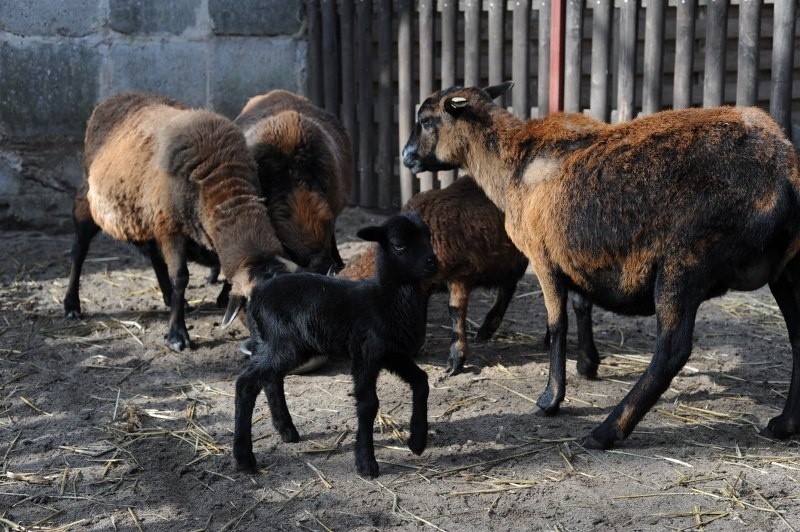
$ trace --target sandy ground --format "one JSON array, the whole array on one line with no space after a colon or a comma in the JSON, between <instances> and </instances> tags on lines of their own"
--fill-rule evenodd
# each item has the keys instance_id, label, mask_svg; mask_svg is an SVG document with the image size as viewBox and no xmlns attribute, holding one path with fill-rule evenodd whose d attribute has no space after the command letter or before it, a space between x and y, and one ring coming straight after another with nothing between
<instances>
[{"instance_id":1,"label":"sandy ground","mask_svg":"<svg viewBox=\"0 0 800 532\"><path fill-rule=\"evenodd\" d=\"M390 529L483 530L800 530L800 448L796 441L774 442L756 434L782 408L791 372L791 354L783 322L768 291L730 295L703 305L697 322L694 353L683 371L629 439L611 452L585 451L578 443L624 395L649 361L655 330L653 318L631 319L596 310L594 327L603 358L598 381L583 380L569 361L567 399L557 417L533 417L533 402L545 385L548 358L541 341L546 317L535 277L526 275L494 341L473 346L466 373L442 380L450 336L445 296L434 296L430 309L427 343L418 361L431 377L429 449L417 457L404 446L410 412L410 390L391 374L379 379L381 410L375 438L381 476L372 481L356 475L352 453L356 423L348 361L334 362L315 375L287 377L287 402L303 441L286 445L274 434L263 395L257 404L254 451L262 470L255 477L236 472L231 455L234 381L247 362L237 350L243 329L219 330L221 314L213 305L219 287L205 285L206 268L192 266L188 298L196 310L186 318L196 349L174 354L165 345L167 317L149 263L127 246L99 237L91 250L82 283L84 320L70 323L61 316L72 236L21 232L1 233L0 310L0 524L10 530L386 530ZM339 237L345 257L361 249L354 232L378 217L354 208L341 218ZM481 290L473 295L470 318L480 324L492 297ZM567 346L574 352L574 330Z\"/></svg>"}]
</instances>

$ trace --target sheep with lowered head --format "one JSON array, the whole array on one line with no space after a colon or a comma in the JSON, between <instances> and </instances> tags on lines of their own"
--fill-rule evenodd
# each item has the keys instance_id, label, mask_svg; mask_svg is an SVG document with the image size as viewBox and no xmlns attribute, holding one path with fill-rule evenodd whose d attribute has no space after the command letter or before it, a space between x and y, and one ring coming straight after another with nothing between
<instances>
[{"instance_id":1,"label":"sheep with lowered head","mask_svg":"<svg viewBox=\"0 0 800 532\"><path fill-rule=\"evenodd\" d=\"M232 285L230 303L224 322L229 324L259 279L295 269L296 265L282 257L283 249L273 230L266 209L260 199L255 166L242 134L230 120L210 111L191 109L171 99L147 93L124 93L110 97L95 108L87 125L84 154L84 180L78 191L73 212L76 234L72 250L72 267L64 306L66 317L75 318L81 315L79 283L82 266L93 237L101 230L118 240L133 243L149 254L165 299L169 296L171 310L169 329L166 337L171 348L179 351L191 345L184 317L184 295L188 280L187 255L196 258L217 255L223 272Z\"/></svg>"},{"instance_id":2,"label":"sheep with lowered head","mask_svg":"<svg viewBox=\"0 0 800 532\"><path fill-rule=\"evenodd\" d=\"M523 121L492 101L511 87L511 83L485 89L456 87L433 93L418 110L418 120L403 151L404 164L415 172L459 168L469 173L503 212L508 236L529 259L542 287L551 338L549 383L537 402L539 413L556 414L565 394L566 301L570 289L617 313L657 316L656 351L647 369L620 404L584 442L587 447L607 449L627 437L690 357L695 317L700 303L731 290L754 290L768 283L786 322L793 352L792 378L783 412L769 422L763 434L783 439L800 432L800 256L800 173L796 151L774 121L760 109L728 107L666 111L596 130L574 131L561 115Z\"/></svg>"},{"instance_id":3,"label":"sheep with lowered head","mask_svg":"<svg viewBox=\"0 0 800 532\"><path fill-rule=\"evenodd\" d=\"M263 389L267 398L273 425L285 442L296 442L300 438L287 407L284 391L284 378L286 374L320 354L351 358L358 425L355 449L355 461L359 474L371 477L378 476L379 468L374 456L373 431L379 404L376 389L378 374L383 368L393 372L410 385L412 390L412 411L408 447L418 455L425 449L427 440L427 401L429 388L426 373L412 360L425 339L425 309L427 298L420 283L436 274L438 263L431 247L429 229L416 212L389 217L382 225L362 228L358 233L361 238L378 243L376 278L364 281L355 281L309 273L280 276L258 283L249 301L247 315L252 341L252 357L248 367L236 380L233 454L238 468L251 472L256 472L256 460L252 450L252 415L259 391Z\"/></svg>"}]
</instances>

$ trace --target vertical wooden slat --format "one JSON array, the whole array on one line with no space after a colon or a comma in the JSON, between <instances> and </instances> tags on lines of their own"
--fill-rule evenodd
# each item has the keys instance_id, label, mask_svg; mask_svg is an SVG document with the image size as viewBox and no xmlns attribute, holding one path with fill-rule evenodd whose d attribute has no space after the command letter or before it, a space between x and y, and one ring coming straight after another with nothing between
<instances>
[{"instance_id":1,"label":"vertical wooden slat","mask_svg":"<svg viewBox=\"0 0 800 532\"><path fill-rule=\"evenodd\" d=\"M341 120L349 136L352 145L354 158L358 152L358 138L356 126L356 78L354 64L355 59L354 26L354 7L353 0L341 0L340 12L341 46L342 92ZM354 164L353 185L351 189L350 204L358 205L359 188L358 184L358 173Z\"/></svg>"},{"instance_id":2,"label":"vertical wooden slat","mask_svg":"<svg viewBox=\"0 0 800 532\"><path fill-rule=\"evenodd\" d=\"M489 85L495 85L503 82L505 74L503 65L504 61L504 26L505 0L489 0L488 9L488 67Z\"/></svg>"},{"instance_id":3,"label":"vertical wooden slat","mask_svg":"<svg viewBox=\"0 0 800 532\"><path fill-rule=\"evenodd\" d=\"M413 82L413 65L411 27L413 11L413 0L399 0L398 5L398 127L399 146L397 153L400 154L411 132L414 120L413 114L414 110L411 93ZM405 204L414 194L413 174L403 165L401 160L399 165L400 179L401 204Z\"/></svg>"},{"instance_id":4,"label":"vertical wooden slat","mask_svg":"<svg viewBox=\"0 0 800 532\"><path fill-rule=\"evenodd\" d=\"M590 109L591 116L599 120L609 121L609 86L610 78L609 61L611 45L611 17L613 9L613 0L596 0L590 3L593 7L592 30Z\"/></svg>"},{"instance_id":5,"label":"vertical wooden slat","mask_svg":"<svg viewBox=\"0 0 800 532\"><path fill-rule=\"evenodd\" d=\"M539 7L538 32L539 55L538 58L538 82L537 101L538 117L545 117L549 111L550 70L549 65L550 58L551 26L551 7L550 0L541 0Z\"/></svg>"},{"instance_id":6,"label":"vertical wooden slat","mask_svg":"<svg viewBox=\"0 0 800 532\"><path fill-rule=\"evenodd\" d=\"M418 55L420 63L420 87L419 102L421 103L432 94L434 83L434 64L433 60L435 47L434 36L434 24L435 0L420 0L418 8L419 12L419 48ZM424 172L417 175L420 181L420 191L426 191L434 188L435 174L430 172Z\"/></svg>"},{"instance_id":7,"label":"vertical wooden slat","mask_svg":"<svg viewBox=\"0 0 800 532\"><path fill-rule=\"evenodd\" d=\"M376 204L373 159L373 134L372 59L372 40L371 35L372 13L372 0L358 0L356 5L358 42L357 47L358 105L357 111L358 117L359 147L358 160L360 192L359 197L359 204L363 207L374 208Z\"/></svg>"},{"instance_id":8,"label":"vertical wooden slat","mask_svg":"<svg viewBox=\"0 0 800 532\"><path fill-rule=\"evenodd\" d=\"M757 100L758 76L758 62L761 16L761 0L740 0L739 7L739 33L737 71L737 89L736 104L740 106L754 106Z\"/></svg>"},{"instance_id":9,"label":"vertical wooden slat","mask_svg":"<svg viewBox=\"0 0 800 532\"><path fill-rule=\"evenodd\" d=\"M580 112L580 97L582 50L584 0L568 0L566 14L564 53L564 111L571 112Z\"/></svg>"},{"instance_id":10,"label":"vertical wooden slat","mask_svg":"<svg viewBox=\"0 0 800 532\"><path fill-rule=\"evenodd\" d=\"M663 74L664 24L666 5L666 0L648 0L645 22L644 66L644 73L642 103L642 110L644 114L652 114L662 109L662 94L661 90Z\"/></svg>"},{"instance_id":11,"label":"vertical wooden slat","mask_svg":"<svg viewBox=\"0 0 800 532\"><path fill-rule=\"evenodd\" d=\"M526 119L530 118L529 91L530 78L529 69L529 40L531 7L530 0L515 0L513 9L512 22L512 79L516 80L512 95L512 105L513 111L519 118Z\"/></svg>"},{"instance_id":12,"label":"vertical wooden slat","mask_svg":"<svg viewBox=\"0 0 800 532\"><path fill-rule=\"evenodd\" d=\"M306 5L306 14L308 22L308 50L307 54L308 66L307 93L310 100L317 105L324 106L323 95L322 39L320 6L319 5L319 0L307 0Z\"/></svg>"},{"instance_id":13,"label":"vertical wooden slat","mask_svg":"<svg viewBox=\"0 0 800 532\"><path fill-rule=\"evenodd\" d=\"M776 1L774 11L773 51L772 58L772 88L770 106L770 113L787 134L791 136L791 98L793 77L792 71L794 48L794 36L798 9L797 2L793 0Z\"/></svg>"},{"instance_id":14,"label":"vertical wooden slat","mask_svg":"<svg viewBox=\"0 0 800 532\"><path fill-rule=\"evenodd\" d=\"M564 41L566 0L552 0L551 5L551 37L550 60L549 65L550 69L549 112L552 113L557 112L563 109L563 84L564 66L563 62L564 56Z\"/></svg>"},{"instance_id":15,"label":"vertical wooden slat","mask_svg":"<svg viewBox=\"0 0 800 532\"><path fill-rule=\"evenodd\" d=\"M441 37L442 41L441 52L441 86L444 90L456 84L456 43L458 0L445 0L441 5ZM451 184L456 176L456 171L446 171L442 172L438 172L438 177L441 187L443 188Z\"/></svg>"},{"instance_id":16,"label":"vertical wooden slat","mask_svg":"<svg viewBox=\"0 0 800 532\"><path fill-rule=\"evenodd\" d=\"M464 22L465 31L464 60L464 86L478 86L480 83L480 53L481 31L480 21L481 17L482 0L465 0Z\"/></svg>"},{"instance_id":17,"label":"vertical wooden slat","mask_svg":"<svg viewBox=\"0 0 800 532\"><path fill-rule=\"evenodd\" d=\"M322 0L321 6L322 28L323 86L323 96L325 109L338 117L340 116L340 79L338 35L337 28L337 17L336 0Z\"/></svg>"},{"instance_id":18,"label":"vertical wooden slat","mask_svg":"<svg viewBox=\"0 0 800 532\"><path fill-rule=\"evenodd\" d=\"M674 72L674 83L673 108L678 109L690 107L692 103L691 94L694 50L694 37L697 6L697 0L681 0L677 5L676 34L676 46Z\"/></svg>"},{"instance_id":19,"label":"vertical wooden slat","mask_svg":"<svg viewBox=\"0 0 800 532\"><path fill-rule=\"evenodd\" d=\"M705 57L704 76L703 107L713 107L722 105L724 96L725 58L725 45L727 25L728 0L709 0L707 11L706 51Z\"/></svg>"},{"instance_id":20,"label":"vertical wooden slat","mask_svg":"<svg viewBox=\"0 0 800 532\"><path fill-rule=\"evenodd\" d=\"M618 121L622 122L630 120L634 117L635 77L637 33L637 22L638 0L623 0L620 10L619 72L618 77L619 88L618 93Z\"/></svg>"},{"instance_id":21,"label":"vertical wooden slat","mask_svg":"<svg viewBox=\"0 0 800 532\"><path fill-rule=\"evenodd\" d=\"M378 139L378 195L377 204L379 209L387 210L391 207L394 171L394 154L392 133L394 126L394 118L392 96L392 47L393 43L392 22L392 0L380 0L378 7L379 11L378 36L378 120L379 124Z\"/></svg>"}]
</instances>

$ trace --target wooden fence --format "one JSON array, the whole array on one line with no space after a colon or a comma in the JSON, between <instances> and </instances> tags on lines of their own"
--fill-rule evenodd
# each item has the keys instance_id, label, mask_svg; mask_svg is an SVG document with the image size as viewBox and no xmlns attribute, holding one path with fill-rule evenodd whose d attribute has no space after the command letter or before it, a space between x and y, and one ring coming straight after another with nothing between
<instances>
[{"instance_id":1,"label":"wooden fence","mask_svg":"<svg viewBox=\"0 0 800 532\"><path fill-rule=\"evenodd\" d=\"M446 186L455 178L453 171L414 176L399 163L399 153L413 126L416 106L435 90L457 84L480 86L512 80L516 83L505 104L518 116L535 117L557 110L584 112L605 121L622 121L663 109L729 104L762 106L790 133L792 121L800 123L800 83L792 83L800 74L800 57L794 51L800 43L797 0L306 0L308 31L308 97L341 118L353 141L357 166L351 204L393 211L417 191Z\"/></svg>"}]
</instances>

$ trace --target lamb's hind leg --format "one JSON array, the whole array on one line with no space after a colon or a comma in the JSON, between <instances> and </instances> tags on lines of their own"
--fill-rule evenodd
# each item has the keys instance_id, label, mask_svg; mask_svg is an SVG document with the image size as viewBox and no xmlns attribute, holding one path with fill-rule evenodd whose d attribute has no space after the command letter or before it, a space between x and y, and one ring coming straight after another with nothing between
<instances>
[{"instance_id":1,"label":"lamb's hind leg","mask_svg":"<svg viewBox=\"0 0 800 532\"><path fill-rule=\"evenodd\" d=\"M793 367L788 396L782 414L770 420L766 428L762 430L762 435L773 438L784 439L800 432L800 259L795 259L787 266L788 274L785 270L776 282L770 284L770 288L783 315L787 328L792 350L793 362Z\"/></svg>"},{"instance_id":2,"label":"lamb's hind leg","mask_svg":"<svg viewBox=\"0 0 800 532\"><path fill-rule=\"evenodd\" d=\"M258 464L252 451L252 417L256 399L261 388L260 373L253 363L237 378L235 396L235 419L233 453L237 468L250 473L256 473Z\"/></svg>"},{"instance_id":3,"label":"lamb's hind leg","mask_svg":"<svg viewBox=\"0 0 800 532\"><path fill-rule=\"evenodd\" d=\"M427 403L429 392L429 387L426 373L408 356L402 355L386 356L385 367L409 384L412 390L412 413L410 423L410 436L408 442L409 449L417 455L421 454L425 449L427 444L428 423L427 414Z\"/></svg>"}]
</instances>

